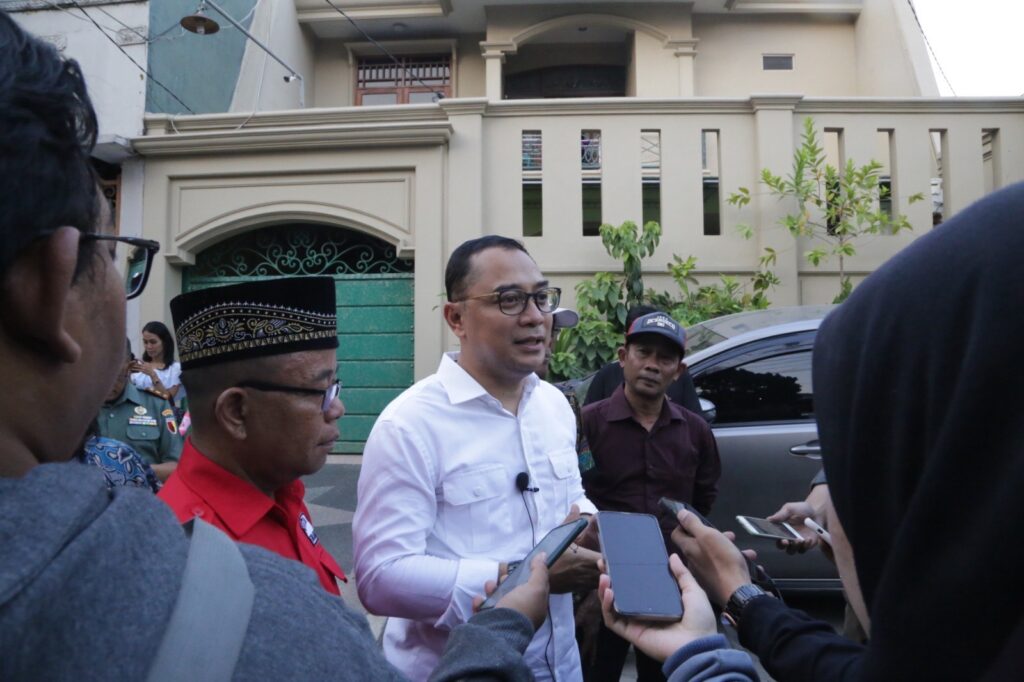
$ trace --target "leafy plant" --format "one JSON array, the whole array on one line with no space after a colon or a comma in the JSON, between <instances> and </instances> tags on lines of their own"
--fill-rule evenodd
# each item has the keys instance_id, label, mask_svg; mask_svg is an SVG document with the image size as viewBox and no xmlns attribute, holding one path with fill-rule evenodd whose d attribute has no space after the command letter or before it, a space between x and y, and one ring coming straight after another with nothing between
<instances>
[{"instance_id":1,"label":"leafy plant","mask_svg":"<svg viewBox=\"0 0 1024 682\"><path fill-rule=\"evenodd\" d=\"M576 327L563 331L555 345L550 362L550 373L557 378L582 377L614 359L624 336L627 311L634 305L648 303L667 312L684 325L732 312L768 306L767 291L779 281L768 267L775 264L775 253L769 249L761 259L759 270L750 281L750 291L734 277L722 276L720 283L700 285L692 273L696 267L696 258L691 256L684 260L674 255L668 270L680 289L677 294L644 289L642 260L653 255L662 235L659 223L649 222L640 229L630 220L617 227L605 224L600 227L602 242L609 255L622 262L622 274L600 272L576 285L577 309L581 319Z\"/></svg>"},{"instance_id":2,"label":"leafy plant","mask_svg":"<svg viewBox=\"0 0 1024 682\"><path fill-rule=\"evenodd\" d=\"M795 199L798 210L783 217L780 221L794 237L809 237L820 243L805 254L807 261L816 267L834 257L838 260L840 290L833 303L841 303L852 292L852 282L846 273L845 259L856 255L855 240L867 234L893 233L912 228L905 215L891 216L882 204L890 195L889 187L881 183L882 165L874 159L859 167L850 159L841 170L827 163L825 152L819 141L813 119L806 117L800 145L794 154L791 174L787 178L774 174L768 169L762 169L760 181L777 199ZM742 187L726 199L729 204L742 208L751 202L751 194L748 188ZM737 227L748 239L754 232L747 224ZM923 192L909 196L909 203L924 200Z\"/></svg>"}]
</instances>

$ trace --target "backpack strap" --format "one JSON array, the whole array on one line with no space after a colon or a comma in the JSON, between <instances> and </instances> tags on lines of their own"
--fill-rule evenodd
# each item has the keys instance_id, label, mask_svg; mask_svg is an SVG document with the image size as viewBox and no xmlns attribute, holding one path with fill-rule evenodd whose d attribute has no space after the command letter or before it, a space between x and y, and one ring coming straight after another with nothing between
<instances>
[{"instance_id":1,"label":"backpack strap","mask_svg":"<svg viewBox=\"0 0 1024 682\"><path fill-rule=\"evenodd\" d=\"M182 525L190 539L190 546L178 598L148 676L148 682L169 682L200 679L211 682L226 682L232 678L245 636L253 607L255 592L244 558L234 541L213 526L196 518Z\"/></svg>"}]
</instances>

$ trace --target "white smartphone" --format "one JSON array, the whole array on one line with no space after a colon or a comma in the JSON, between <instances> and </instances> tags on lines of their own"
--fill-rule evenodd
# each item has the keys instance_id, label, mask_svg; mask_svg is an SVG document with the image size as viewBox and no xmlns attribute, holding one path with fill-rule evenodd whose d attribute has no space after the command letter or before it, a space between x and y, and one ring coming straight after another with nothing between
<instances>
[{"instance_id":1,"label":"white smartphone","mask_svg":"<svg viewBox=\"0 0 1024 682\"><path fill-rule=\"evenodd\" d=\"M747 532L754 536L788 540L802 541L803 537L789 524L772 522L761 518L738 515L736 519Z\"/></svg>"},{"instance_id":2,"label":"white smartphone","mask_svg":"<svg viewBox=\"0 0 1024 682\"><path fill-rule=\"evenodd\" d=\"M826 543L830 546L832 546L832 538L829 532L812 519L806 518L803 523L808 528L812 530Z\"/></svg>"}]
</instances>

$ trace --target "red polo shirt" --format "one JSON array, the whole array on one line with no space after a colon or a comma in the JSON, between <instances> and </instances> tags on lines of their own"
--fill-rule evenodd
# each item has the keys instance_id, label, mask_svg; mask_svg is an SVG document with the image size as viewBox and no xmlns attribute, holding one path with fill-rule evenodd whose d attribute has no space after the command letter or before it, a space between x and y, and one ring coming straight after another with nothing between
<instances>
[{"instance_id":1,"label":"red polo shirt","mask_svg":"<svg viewBox=\"0 0 1024 682\"><path fill-rule=\"evenodd\" d=\"M335 577L347 582L346 577L331 555L326 551L316 534L307 508L304 503L304 484L298 479L278 490L273 500L250 483L239 478L209 459L195 448L189 437L184 446L179 465L158 495L183 523L197 516L222 530L236 541L261 546L286 558L298 561L315 570L325 590L340 596Z\"/></svg>"}]
</instances>

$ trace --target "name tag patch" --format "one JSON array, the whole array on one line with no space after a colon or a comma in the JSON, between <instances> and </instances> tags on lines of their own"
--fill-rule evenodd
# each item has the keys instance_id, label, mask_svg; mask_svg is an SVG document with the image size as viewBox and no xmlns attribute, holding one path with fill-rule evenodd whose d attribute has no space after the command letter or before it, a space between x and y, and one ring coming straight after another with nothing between
<instances>
[{"instance_id":1,"label":"name tag patch","mask_svg":"<svg viewBox=\"0 0 1024 682\"><path fill-rule=\"evenodd\" d=\"M151 426L153 427L158 426L157 420L150 416L147 415L143 416L133 416L129 418L129 425L138 426Z\"/></svg>"},{"instance_id":2,"label":"name tag patch","mask_svg":"<svg viewBox=\"0 0 1024 682\"><path fill-rule=\"evenodd\" d=\"M305 513L301 513L299 517L299 525L307 537L314 546L318 544L319 542L312 523Z\"/></svg>"}]
</instances>

